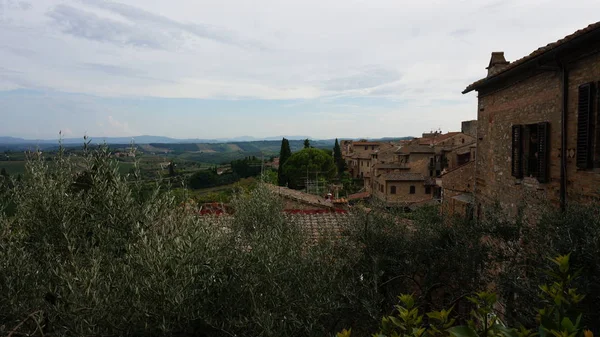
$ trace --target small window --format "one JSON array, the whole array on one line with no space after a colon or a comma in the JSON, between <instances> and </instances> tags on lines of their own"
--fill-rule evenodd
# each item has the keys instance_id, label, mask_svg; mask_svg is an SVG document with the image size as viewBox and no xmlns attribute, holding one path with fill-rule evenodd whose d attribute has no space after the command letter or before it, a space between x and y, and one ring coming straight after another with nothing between
<instances>
[{"instance_id":1,"label":"small window","mask_svg":"<svg viewBox=\"0 0 600 337\"><path fill-rule=\"evenodd\" d=\"M522 178L524 176L537 178L539 182L543 183L548 182L548 161L549 123L537 123L539 124L517 125L513 125L512 132L512 175L518 178Z\"/></svg>"},{"instance_id":2,"label":"small window","mask_svg":"<svg viewBox=\"0 0 600 337\"><path fill-rule=\"evenodd\" d=\"M372 146L371 149L374 150L375 150L375 146Z\"/></svg>"},{"instance_id":3,"label":"small window","mask_svg":"<svg viewBox=\"0 0 600 337\"><path fill-rule=\"evenodd\" d=\"M594 83L588 83L579 87L579 92L577 114L577 129L576 162L578 169L588 169L600 167L600 134L599 119L596 114L597 108L595 91L596 92Z\"/></svg>"},{"instance_id":4,"label":"small window","mask_svg":"<svg viewBox=\"0 0 600 337\"><path fill-rule=\"evenodd\" d=\"M426 188L425 186L425 194L429 194L427 195L431 194L431 187L427 186Z\"/></svg>"},{"instance_id":5,"label":"small window","mask_svg":"<svg viewBox=\"0 0 600 337\"><path fill-rule=\"evenodd\" d=\"M416 192L416 190L415 186L410 186L410 190L409 193L411 194L415 194Z\"/></svg>"},{"instance_id":6,"label":"small window","mask_svg":"<svg viewBox=\"0 0 600 337\"><path fill-rule=\"evenodd\" d=\"M364 146L366 147L363 149L368 150L368 146Z\"/></svg>"},{"instance_id":7,"label":"small window","mask_svg":"<svg viewBox=\"0 0 600 337\"><path fill-rule=\"evenodd\" d=\"M380 192L383 192L383 185L380 185Z\"/></svg>"},{"instance_id":8,"label":"small window","mask_svg":"<svg viewBox=\"0 0 600 337\"><path fill-rule=\"evenodd\" d=\"M391 186L390 193L392 194L396 194L396 186Z\"/></svg>"},{"instance_id":9,"label":"small window","mask_svg":"<svg viewBox=\"0 0 600 337\"><path fill-rule=\"evenodd\" d=\"M371 162L367 162L367 167L369 167L370 163Z\"/></svg>"}]
</instances>

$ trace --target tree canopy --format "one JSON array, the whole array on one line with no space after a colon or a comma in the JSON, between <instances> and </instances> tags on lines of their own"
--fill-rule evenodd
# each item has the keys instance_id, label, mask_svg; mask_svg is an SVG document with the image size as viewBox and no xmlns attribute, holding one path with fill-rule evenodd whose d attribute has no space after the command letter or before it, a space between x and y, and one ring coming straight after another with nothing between
<instances>
[{"instance_id":1,"label":"tree canopy","mask_svg":"<svg viewBox=\"0 0 600 337\"><path fill-rule=\"evenodd\" d=\"M324 150L312 148L306 148L293 154L286 162L283 166L283 174L287 177L290 188L300 188L305 186L305 181L307 172L311 178L315 176L327 178L333 178L337 172L336 166L331 155L330 155Z\"/></svg>"},{"instance_id":2,"label":"tree canopy","mask_svg":"<svg viewBox=\"0 0 600 337\"><path fill-rule=\"evenodd\" d=\"M279 158L278 179L278 185L281 186L285 186L287 182L287 180L284 174L283 173L283 166L285 163L291 156L292 155L290 147L289 142L286 138L283 138L282 140Z\"/></svg>"}]
</instances>

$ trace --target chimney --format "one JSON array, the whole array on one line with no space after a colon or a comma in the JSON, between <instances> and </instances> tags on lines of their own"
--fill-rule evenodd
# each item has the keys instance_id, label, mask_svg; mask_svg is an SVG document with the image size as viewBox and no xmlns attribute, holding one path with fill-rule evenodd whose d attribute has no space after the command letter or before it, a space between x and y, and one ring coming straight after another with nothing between
<instances>
[{"instance_id":1,"label":"chimney","mask_svg":"<svg viewBox=\"0 0 600 337\"><path fill-rule=\"evenodd\" d=\"M488 77L497 73L506 67L510 63L505 59L504 54L504 52L492 52L490 61L489 65L486 69L488 70Z\"/></svg>"}]
</instances>

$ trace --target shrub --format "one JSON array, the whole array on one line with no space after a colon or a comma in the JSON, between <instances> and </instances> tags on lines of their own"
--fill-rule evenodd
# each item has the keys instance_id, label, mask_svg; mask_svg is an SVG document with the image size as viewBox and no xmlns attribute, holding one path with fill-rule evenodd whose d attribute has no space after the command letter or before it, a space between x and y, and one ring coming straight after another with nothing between
<instances>
[{"instance_id":1,"label":"shrub","mask_svg":"<svg viewBox=\"0 0 600 337\"><path fill-rule=\"evenodd\" d=\"M87 151L82 160L75 162L59 153L52 167L35 155L27 165L27 177L11 191L16 204L16 215L0 218L0 334L17 333L60 336L83 335L158 336L230 336L234 335L263 336L321 336L336 330L348 312L355 312L355 294L362 285L349 275L354 259L351 250L327 243L308 245L299 226L284 217L279 199L261 186L236 196L232 203L236 217L199 217L186 211L169 191L161 192L158 187L150 194L140 198L141 183L120 177L116 161L111 160L108 151L102 147L94 151Z\"/></svg>"}]
</instances>

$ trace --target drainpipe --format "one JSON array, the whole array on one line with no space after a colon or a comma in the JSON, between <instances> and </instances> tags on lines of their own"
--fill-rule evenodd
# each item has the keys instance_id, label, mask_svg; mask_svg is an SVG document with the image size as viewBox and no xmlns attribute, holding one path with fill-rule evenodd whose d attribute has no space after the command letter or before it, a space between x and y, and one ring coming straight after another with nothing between
<instances>
[{"instance_id":1,"label":"drainpipe","mask_svg":"<svg viewBox=\"0 0 600 337\"><path fill-rule=\"evenodd\" d=\"M568 102L568 86L569 84L568 79L569 73L565 63L561 63L562 77L562 88L563 92L562 94L563 100L562 104L561 125L561 140L560 181L560 207L561 211L565 211L566 207L566 196L567 174L567 124Z\"/></svg>"}]
</instances>

